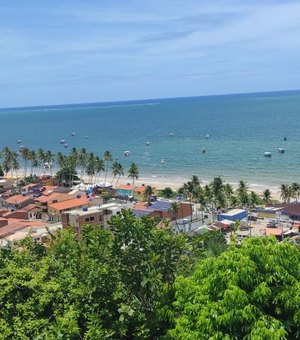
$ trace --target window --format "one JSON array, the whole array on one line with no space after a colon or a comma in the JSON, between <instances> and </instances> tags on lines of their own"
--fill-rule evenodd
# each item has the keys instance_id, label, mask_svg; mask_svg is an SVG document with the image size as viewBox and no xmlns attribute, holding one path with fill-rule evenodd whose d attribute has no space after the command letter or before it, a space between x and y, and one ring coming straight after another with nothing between
<instances>
[{"instance_id":1,"label":"window","mask_svg":"<svg viewBox=\"0 0 300 340\"><path fill-rule=\"evenodd\" d=\"M101 214L99 217L99 221L103 221L103 216Z\"/></svg>"},{"instance_id":2,"label":"window","mask_svg":"<svg viewBox=\"0 0 300 340\"><path fill-rule=\"evenodd\" d=\"M95 217L94 219L94 216L91 216L90 219L90 221L94 221Z\"/></svg>"},{"instance_id":3,"label":"window","mask_svg":"<svg viewBox=\"0 0 300 340\"><path fill-rule=\"evenodd\" d=\"M86 223L88 220L89 222L89 218L85 218Z\"/></svg>"}]
</instances>

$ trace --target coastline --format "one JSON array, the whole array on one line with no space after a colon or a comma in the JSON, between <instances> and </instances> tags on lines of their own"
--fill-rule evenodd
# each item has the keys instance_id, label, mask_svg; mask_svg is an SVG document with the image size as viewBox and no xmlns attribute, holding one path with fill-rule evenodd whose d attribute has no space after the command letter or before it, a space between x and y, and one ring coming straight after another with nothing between
<instances>
[{"instance_id":1,"label":"coastline","mask_svg":"<svg viewBox=\"0 0 300 340\"><path fill-rule=\"evenodd\" d=\"M164 188L169 187L174 190L178 190L182 185L190 179L185 177L157 177L142 176L135 180L135 185L139 186L144 184L152 186L159 190ZM272 185L246 182L248 187L248 192L253 191L262 197L264 191L268 188L271 192L271 199L281 201L280 183L276 186ZM125 175L120 177L118 184L125 184L130 183L133 181ZM23 170L19 169L17 172L17 177L13 177L7 176L4 178L17 180L23 177ZM108 174L105 182L116 184L117 179L115 177L114 181L112 176ZM202 186L209 184L209 182L213 180L213 176L210 180L202 180L200 177L199 179ZM223 180L232 186L235 191L238 187L238 183ZM89 184L88 177L87 175L83 176L83 181L85 184ZM104 175L101 175L97 182L100 183L105 181ZM52 175L55 176L56 171L55 172L55 168ZM47 171L44 175L50 175Z\"/></svg>"}]
</instances>

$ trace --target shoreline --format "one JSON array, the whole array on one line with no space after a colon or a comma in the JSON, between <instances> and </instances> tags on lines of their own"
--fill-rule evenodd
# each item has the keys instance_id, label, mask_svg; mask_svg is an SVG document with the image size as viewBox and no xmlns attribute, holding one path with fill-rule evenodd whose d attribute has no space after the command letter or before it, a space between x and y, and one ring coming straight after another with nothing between
<instances>
[{"instance_id":1,"label":"shoreline","mask_svg":"<svg viewBox=\"0 0 300 340\"><path fill-rule=\"evenodd\" d=\"M167 178L161 177L154 177L140 176L135 182L136 185L141 185L143 184L152 186L159 190L169 186L173 190L177 190L186 182L190 180L190 178L180 177L181 178L171 177ZM271 185L265 184L251 183L246 181L248 188L248 192L253 191L262 197L264 191L268 188L271 192L271 199L274 200L281 201L280 193L280 185ZM17 172L17 177L4 176L4 178L9 179L17 180L23 178L23 170L19 169ZM132 183L131 179L125 176L121 176L117 184L123 184ZM113 176L108 175L105 182L116 184L117 179L115 178L113 182ZM231 185L235 191L238 187L238 182L223 181ZM206 180L202 180L199 177L200 183L203 186L208 184L214 179ZM85 184L90 184L88 180L88 176L86 175L82 177ZM104 182L105 178L101 175L97 182L99 183ZM54 169L52 176L55 176L56 172ZM45 172L45 175L51 175L47 172ZM40 176L44 175L43 173Z\"/></svg>"}]
</instances>

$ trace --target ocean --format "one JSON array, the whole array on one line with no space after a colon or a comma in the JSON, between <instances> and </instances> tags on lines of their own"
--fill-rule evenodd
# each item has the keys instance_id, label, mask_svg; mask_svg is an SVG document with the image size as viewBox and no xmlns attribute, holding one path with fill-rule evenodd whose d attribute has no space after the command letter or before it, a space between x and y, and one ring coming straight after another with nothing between
<instances>
[{"instance_id":1,"label":"ocean","mask_svg":"<svg viewBox=\"0 0 300 340\"><path fill-rule=\"evenodd\" d=\"M216 176L221 176L229 183L236 183L243 178L247 183L259 186L277 186L283 183L300 182L300 91L244 94L132 101L21 108L0 109L0 149L6 146L18 150L17 140L22 140L22 145L32 149L43 148L66 153L73 147L84 148L102 157L105 150L110 150L115 158L127 169L131 162L136 162L140 170L140 176L144 178L182 182L196 174L203 181L207 181ZM65 139L68 144L67 150L60 143L61 139ZM272 157L264 157L264 151L271 151ZM124 158L123 151L130 150L130 156ZM284 154L278 152L279 147L286 149ZM206 153L202 153L202 148L206 148Z\"/></svg>"}]
</instances>

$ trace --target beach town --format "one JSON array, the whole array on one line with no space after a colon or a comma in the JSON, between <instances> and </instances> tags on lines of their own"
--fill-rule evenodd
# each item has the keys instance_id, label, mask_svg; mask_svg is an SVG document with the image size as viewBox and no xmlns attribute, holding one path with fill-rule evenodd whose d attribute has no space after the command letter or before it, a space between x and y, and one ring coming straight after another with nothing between
<instances>
[{"instance_id":1,"label":"beach town","mask_svg":"<svg viewBox=\"0 0 300 340\"><path fill-rule=\"evenodd\" d=\"M147 216L155 219L158 228L171 228L176 234L183 233L194 236L198 236L221 229L229 243L234 233L237 243L248 237L274 236L280 241L288 237L295 242L300 238L300 204L298 200L300 189L296 182L292 186L282 185L281 190L273 195L267 188L262 192L255 192L243 181L235 188L219 177L206 184L202 184L197 176L179 186L175 182L162 183L144 182L140 177L138 166L132 162L127 175L120 162L114 162L110 152L106 151L102 159L83 150L72 149L67 156L59 153L55 156L49 151L31 151L26 148L20 148L19 156L23 157L23 168L14 165L17 161L17 153L4 147L1 154L2 158L0 185L0 229L1 247L17 245L19 241L29 236L38 242L46 243L50 235L61 229L71 228L80 236L83 225L93 225L102 228L110 228L110 218L115 215L120 215L123 209L129 209L138 219ZM53 176L52 164L55 158L60 167ZM39 162L38 154L42 155Z\"/></svg>"}]
</instances>

